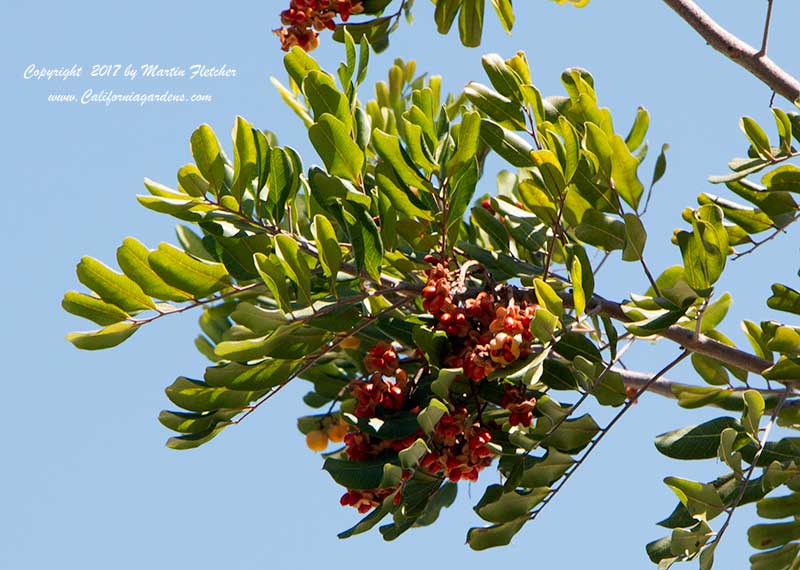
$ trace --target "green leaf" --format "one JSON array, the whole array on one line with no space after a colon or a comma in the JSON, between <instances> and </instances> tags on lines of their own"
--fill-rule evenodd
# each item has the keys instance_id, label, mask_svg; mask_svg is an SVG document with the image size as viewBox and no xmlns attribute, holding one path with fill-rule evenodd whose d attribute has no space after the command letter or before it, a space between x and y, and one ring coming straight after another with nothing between
<instances>
[{"instance_id":1,"label":"green leaf","mask_svg":"<svg viewBox=\"0 0 800 570\"><path fill-rule=\"evenodd\" d=\"M196 165L192 164L187 164L178 171L178 176L179 188L192 197L204 198L208 192L210 187L209 183L202 175Z\"/></svg>"},{"instance_id":2,"label":"green leaf","mask_svg":"<svg viewBox=\"0 0 800 570\"><path fill-rule=\"evenodd\" d=\"M708 296L713 286L719 278L724 269L728 251L728 241L727 234L722 224L723 212L717 205L706 205L701 207L693 213L691 220L694 232L679 232L676 237L683 256L686 282L701 296Z\"/></svg>"},{"instance_id":3,"label":"green leaf","mask_svg":"<svg viewBox=\"0 0 800 570\"><path fill-rule=\"evenodd\" d=\"M232 362L206 368L204 379L209 386L226 388L234 390L259 391L267 390L278 386L288 381L299 367L298 360L278 360L269 358L254 365L250 365Z\"/></svg>"},{"instance_id":4,"label":"green leaf","mask_svg":"<svg viewBox=\"0 0 800 570\"><path fill-rule=\"evenodd\" d=\"M471 528L467 535L467 542L472 549L478 551L500 546L504 546L509 544L515 534L521 530L525 523L529 520L526 515L514 521L499 524L488 527L480 528Z\"/></svg>"},{"instance_id":5,"label":"green leaf","mask_svg":"<svg viewBox=\"0 0 800 570\"><path fill-rule=\"evenodd\" d=\"M347 126L334 116L326 113L321 116L316 123L309 128L309 138L322 159L329 173L335 176L339 176L352 181L358 181L364 161L364 153L351 137Z\"/></svg>"},{"instance_id":6,"label":"green leaf","mask_svg":"<svg viewBox=\"0 0 800 570\"><path fill-rule=\"evenodd\" d=\"M723 416L699 425L690 426L659 435L655 440L656 449L665 456L675 459L684 460L710 459L716 457L720 441L720 435L726 429L731 428L741 432L742 426L735 418Z\"/></svg>"},{"instance_id":7,"label":"green leaf","mask_svg":"<svg viewBox=\"0 0 800 570\"><path fill-rule=\"evenodd\" d=\"M122 244L117 250L117 262L125 274L139 285L145 294L158 299L180 302L190 300L191 295L167 284L152 268L149 261L150 250L143 244L134 238L129 237L124 239Z\"/></svg>"},{"instance_id":8,"label":"green leaf","mask_svg":"<svg viewBox=\"0 0 800 570\"><path fill-rule=\"evenodd\" d=\"M591 265L585 250L580 244L568 244L566 248L567 252L567 263L573 288L573 302L577 317L584 312L586 305L593 295L594 291L594 279Z\"/></svg>"},{"instance_id":9,"label":"green leaf","mask_svg":"<svg viewBox=\"0 0 800 570\"><path fill-rule=\"evenodd\" d=\"M789 192L800 193L800 167L791 164L787 164L778 167L764 175L762 179L762 184L764 184L769 192Z\"/></svg>"},{"instance_id":10,"label":"green leaf","mask_svg":"<svg viewBox=\"0 0 800 570\"><path fill-rule=\"evenodd\" d=\"M592 393L601 405L612 406L619 406L625 403L628 397L622 376L614 371L610 371L603 373L600 365L596 365L598 370L595 370L595 375L604 374L599 382L594 377Z\"/></svg>"},{"instance_id":11,"label":"green leaf","mask_svg":"<svg viewBox=\"0 0 800 570\"><path fill-rule=\"evenodd\" d=\"M275 237L275 247L278 258L282 261L288 277L297 285L299 297L300 295L306 304L311 304L310 269L302 252L297 242L290 236L281 234Z\"/></svg>"},{"instance_id":12,"label":"green leaf","mask_svg":"<svg viewBox=\"0 0 800 570\"><path fill-rule=\"evenodd\" d=\"M220 409L228 409L241 410L264 394L258 391L249 391L231 390L219 387L212 387L203 382L193 380L183 377L178 377L165 391L168 398L175 404L184 409L197 412L202 412Z\"/></svg>"},{"instance_id":13,"label":"green leaf","mask_svg":"<svg viewBox=\"0 0 800 570\"><path fill-rule=\"evenodd\" d=\"M514 23L514 15L511 0L492 0L492 4L503 27L507 33L511 33Z\"/></svg>"},{"instance_id":14,"label":"green leaf","mask_svg":"<svg viewBox=\"0 0 800 570\"><path fill-rule=\"evenodd\" d=\"M782 356L777 363L763 372L764 378L771 380L789 380L796 381L800 376L800 358L792 357Z\"/></svg>"},{"instance_id":15,"label":"green leaf","mask_svg":"<svg viewBox=\"0 0 800 570\"><path fill-rule=\"evenodd\" d=\"M751 546L757 549L764 550L773 548L784 545L794 540L800 539L800 521L792 521L794 522L771 524L760 524L752 526L748 531L748 540Z\"/></svg>"},{"instance_id":16,"label":"green leaf","mask_svg":"<svg viewBox=\"0 0 800 570\"><path fill-rule=\"evenodd\" d=\"M437 26L437 31L441 34L447 34L449 31L457 15L463 1L464 0L438 0L435 7L434 19Z\"/></svg>"},{"instance_id":17,"label":"green leaf","mask_svg":"<svg viewBox=\"0 0 800 570\"><path fill-rule=\"evenodd\" d=\"M659 155L656 160L656 163L654 167L653 177L651 183L651 189L664 175L666 170L667 164L666 157L666 153L669 148L669 144L663 144L660 151Z\"/></svg>"},{"instance_id":18,"label":"green leaf","mask_svg":"<svg viewBox=\"0 0 800 570\"><path fill-rule=\"evenodd\" d=\"M584 448L595 436L601 430L595 421L589 414L585 414L577 418L566 420L550 435L543 440L543 444L550 448L554 448L561 451L569 453L574 453ZM533 431L534 434L540 437L546 434L549 430L548 422L544 422L540 420Z\"/></svg>"},{"instance_id":19,"label":"green leaf","mask_svg":"<svg viewBox=\"0 0 800 570\"><path fill-rule=\"evenodd\" d=\"M532 157L533 147L526 141L515 133L488 119L482 119L480 125L480 136L482 141L510 164L517 167L533 167L535 163Z\"/></svg>"},{"instance_id":20,"label":"green leaf","mask_svg":"<svg viewBox=\"0 0 800 570\"><path fill-rule=\"evenodd\" d=\"M521 493L515 490L506 493L502 485L495 484L487 487L483 496L474 509L479 516L490 523L508 523L526 515L549 494L550 490L547 486L534 489L526 493Z\"/></svg>"},{"instance_id":21,"label":"green leaf","mask_svg":"<svg viewBox=\"0 0 800 570\"><path fill-rule=\"evenodd\" d=\"M126 312L131 314L141 311L155 308L155 304L151 298L143 292L138 284L126 276L112 270L97 260L90 257L83 257L77 266L76 271L79 281L98 295L105 302L116 306Z\"/></svg>"},{"instance_id":22,"label":"green leaf","mask_svg":"<svg viewBox=\"0 0 800 570\"><path fill-rule=\"evenodd\" d=\"M614 181L616 190L622 199L635 210L637 211L644 188L637 175L639 161L633 156L623 140L618 134L608 139L608 140L614 155L611 166L611 174Z\"/></svg>"},{"instance_id":23,"label":"green leaf","mask_svg":"<svg viewBox=\"0 0 800 570\"><path fill-rule=\"evenodd\" d=\"M755 390L746 390L743 395L745 407L742 419L742 423L745 430L758 440L759 436L759 427L761 418L764 414L765 408L765 403L763 398L759 392Z\"/></svg>"},{"instance_id":24,"label":"green leaf","mask_svg":"<svg viewBox=\"0 0 800 570\"><path fill-rule=\"evenodd\" d=\"M190 141L191 151L198 168L204 179L208 181L217 193L223 188L225 177L225 156L219 144L218 139L209 125L203 124L195 130L191 136Z\"/></svg>"},{"instance_id":25,"label":"green leaf","mask_svg":"<svg viewBox=\"0 0 800 570\"><path fill-rule=\"evenodd\" d=\"M538 303L543 306L556 317L561 317L563 314L563 301L551 286L541 279L537 278L534 281L534 287Z\"/></svg>"},{"instance_id":26,"label":"green leaf","mask_svg":"<svg viewBox=\"0 0 800 570\"><path fill-rule=\"evenodd\" d=\"M508 478L514 466L520 461L522 470L521 476L517 484L522 487L530 488L547 487L562 477L570 467L574 465L576 460L571 455L559 452L556 448L549 448L544 458L528 456L509 458L502 458L500 468Z\"/></svg>"},{"instance_id":27,"label":"green leaf","mask_svg":"<svg viewBox=\"0 0 800 570\"><path fill-rule=\"evenodd\" d=\"M295 45L284 57L284 65L291 78L297 86L302 86L304 78L312 71L321 71L320 67L314 59L301 48Z\"/></svg>"},{"instance_id":28,"label":"green leaf","mask_svg":"<svg viewBox=\"0 0 800 570\"><path fill-rule=\"evenodd\" d=\"M206 443L215 437L226 427L234 422L219 422L213 427L203 431L169 438L166 444L170 449L181 450L194 449Z\"/></svg>"},{"instance_id":29,"label":"green leaf","mask_svg":"<svg viewBox=\"0 0 800 570\"><path fill-rule=\"evenodd\" d=\"M756 506L758 516L769 519L780 519L800 515L800 493L794 493L785 496L765 498L760 500Z\"/></svg>"},{"instance_id":30,"label":"green leaf","mask_svg":"<svg viewBox=\"0 0 800 570\"><path fill-rule=\"evenodd\" d=\"M447 406L437 399L433 398L429 403L428 406L419 413L417 417L418 423L425 433L429 435L433 433L438 423L443 416L449 412Z\"/></svg>"},{"instance_id":31,"label":"green leaf","mask_svg":"<svg viewBox=\"0 0 800 570\"><path fill-rule=\"evenodd\" d=\"M159 422L169 429L181 433L191 434L195 433L204 432L212 428L219 423L231 420L240 411L236 410L220 410L210 413L197 413L166 411L161 411L158 417Z\"/></svg>"},{"instance_id":32,"label":"green leaf","mask_svg":"<svg viewBox=\"0 0 800 570\"><path fill-rule=\"evenodd\" d=\"M326 217L318 214L313 218L312 230L317 248L320 255L319 259L326 275L332 277L336 276L341 266L342 254L335 231L332 225Z\"/></svg>"},{"instance_id":33,"label":"green leaf","mask_svg":"<svg viewBox=\"0 0 800 570\"><path fill-rule=\"evenodd\" d=\"M631 152L633 152L641 146L644 141L650 122L649 112L643 107L638 107L636 116L629 132L625 139L626 145Z\"/></svg>"},{"instance_id":34,"label":"green leaf","mask_svg":"<svg viewBox=\"0 0 800 570\"><path fill-rule=\"evenodd\" d=\"M377 152L383 160L390 164L402 182L409 186L422 190L433 191L433 187L429 181L423 177L415 167L402 148L398 137L385 133L379 129L375 129L372 134L372 144Z\"/></svg>"},{"instance_id":35,"label":"green leaf","mask_svg":"<svg viewBox=\"0 0 800 570\"><path fill-rule=\"evenodd\" d=\"M458 486L454 483L448 481L442 485L440 489L432 496L419 519L415 522L415 526L427 526L434 523L438 518L440 511L444 508L451 506L456 499Z\"/></svg>"},{"instance_id":36,"label":"green leaf","mask_svg":"<svg viewBox=\"0 0 800 570\"><path fill-rule=\"evenodd\" d=\"M730 294L726 292L715 301L709 304L704 311L701 321L700 328L700 333L705 333L714 329L719 325L727 314L733 299Z\"/></svg>"},{"instance_id":37,"label":"green leaf","mask_svg":"<svg viewBox=\"0 0 800 570\"><path fill-rule=\"evenodd\" d=\"M473 160L478 151L478 143L482 126L482 121L478 112L468 111L462 115L461 123L458 126L458 134L456 144L456 150L447 162L447 171L451 173L457 173L460 166Z\"/></svg>"},{"instance_id":38,"label":"green leaf","mask_svg":"<svg viewBox=\"0 0 800 570\"><path fill-rule=\"evenodd\" d=\"M554 332L559 324L559 319L552 313L543 307L539 307L536 311L530 325L530 330L533 335L543 343L551 342Z\"/></svg>"},{"instance_id":39,"label":"green leaf","mask_svg":"<svg viewBox=\"0 0 800 570\"><path fill-rule=\"evenodd\" d=\"M481 41L485 3L485 0L463 0L462 7L459 16L459 33L462 44L467 47L478 47Z\"/></svg>"},{"instance_id":40,"label":"green leaf","mask_svg":"<svg viewBox=\"0 0 800 570\"><path fill-rule=\"evenodd\" d=\"M62 303L62 308L72 314L88 319L102 326L109 325L123 321L131 317L127 313L115 305L110 304L98 298L74 291L70 291L65 294Z\"/></svg>"},{"instance_id":41,"label":"green leaf","mask_svg":"<svg viewBox=\"0 0 800 570\"><path fill-rule=\"evenodd\" d=\"M471 219L476 225L486 232L490 239L494 251L508 251L509 247L509 236L505 226L493 215L481 206L476 206L471 209Z\"/></svg>"},{"instance_id":42,"label":"green leaf","mask_svg":"<svg viewBox=\"0 0 800 570\"><path fill-rule=\"evenodd\" d=\"M352 461L337 459L330 457L323 463L323 469L328 472L337 483L348 489L361 490L365 490L378 488L383 478L385 462L380 460L362 461Z\"/></svg>"},{"instance_id":43,"label":"green leaf","mask_svg":"<svg viewBox=\"0 0 800 570\"><path fill-rule=\"evenodd\" d=\"M720 386L729 384L729 377L727 371L720 361L716 360L705 355L697 354L692 354L691 359L692 365L705 382L712 385L718 385Z\"/></svg>"},{"instance_id":44,"label":"green leaf","mask_svg":"<svg viewBox=\"0 0 800 570\"><path fill-rule=\"evenodd\" d=\"M580 223L576 226L575 231L577 238L584 242L607 251L622 249L625 247L627 238L625 225L620 221L608 215L602 213L593 209L586 211Z\"/></svg>"},{"instance_id":45,"label":"green leaf","mask_svg":"<svg viewBox=\"0 0 800 570\"><path fill-rule=\"evenodd\" d=\"M430 450L424 440L420 438L418 438L408 447L398 452L398 456L402 469L414 469L418 465L420 461Z\"/></svg>"},{"instance_id":46,"label":"green leaf","mask_svg":"<svg viewBox=\"0 0 800 570\"><path fill-rule=\"evenodd\" d=\"M503 96L489 88L479 83L471 82L464 89L464 93L471 103L490 118L506 128L514 130L525 130L526 126L525 118L520 105Z\"/></svg>"},{"instance_id":47,"label":"green leaf","mask_svg":"<svg viewBox=\"0 0 800 570\"><path fill-rule=\"evenodd\" d=\"M725 507L716 489L712 485L692 481L675 477L668 477L663 480L675 493L691 514L695 518L702 521L707 521L712 519L722 513Z\"/></svg>"},{"instance_id":48,"label":"green leaf","mask_svg":"<svg viewBox=\"0 0 800 570\"><path fill-rule=\"evenodd\" d=\"M256 253L253 257L254 263L261 278L272 294L273 299L276 301L283 312L290 312L291 297L287 283L287 276L282 264L276 255L272 254L268 257L267 255L260 253Z\"/></svg>"},{"instance_id":49,"label":"green leaf","mask_svg":"<svg viewBox=\"0 0 800 570\"><path fill-rule=\"evenodd\" d=\"M450 244L457 242L458 236L463 223L463 217L474 195L477 183L479 179L479 166L477 161L474 157L466 166L462 166L456 174L454 174L450 182L452 191L449 196L447 224L447 239Z\"/></svg>"},{"instance_id":50,"label":"green leaf","mask_svg":"<svg viewBox=\"0 0 800 570\"><path fill-rule=\"evenodd\" d=\"M500 55L493 53L484 55L481 59L482 65L493 87L502 95L512 100L521 101L520 86L522 83L522 79L503 59Z\"/></svg>"},{"instance_id":51,"label":"green leaf","mask_svg":"<svg viewBox=\"0 0 800 570\"><path fill-rule=\"evenodd\" d=\"M591 362L602 363L602 357L600 352L593 342L581 334L573 332L567 332L560 336L560 339L554 348L561 355L570 360L574 360L580 356Z\"/></svg>"},{"instance_id":52,"label":"green leaf","mask_svg":"<svg viewBox=\"0 0 800 570\"><path fill-rule=\"evenodd\" d=\"M767 299L767 306L773 309L796 314L800 314L800 293L791 288L781 284L774 284L771 286L772 292L772 296Z\"/></svg>"},{"instance_id":53,"label":"green leaf","mask_svg":"<svg viewBox=\"0 0 800 570\"><path fill-rule=\"evenodd\" d=\"M375 176L379 191L387 196L396 210L411 219L432 220L433 216L430 212L421 208L412 202L411 193L406 185L396 179L392 168L386 163L380 163L376 168Z\"/></svg>"},{"instance_id":54,"label":"green leaf","mask_svg":"<svg viewBox=\"0 0 800 570\"><path fill-rule=\"evenodd\" d=\"M221 359L243 361L248 361L267 356L280 359L300 359L317 350L332 336L329 332L306 326L301 322L294 322L281 327L271 334L260 337L241 340L226 340L216 345L215 354Z\"/></svg>"},{"instance_id":55,"label":"green leaf","mask_svg":"<svg viewBox=\"0 0 800 570\"><path fill-rule=\"evenodd\" d=\"M74 332L67 335L66 339L70 342L77 348L85 350L97 350L111 348L120 344L138 330L139 325L134 323L121 322L107 326L102 329L91 332Z\"/></svg>"},{"instance_id":56,"label":"green leaf","mask_svg":"<svg viewBox=\"0 0 800 570\"><path fill-rule=\"evenodd\" d=\"M750 557L751 570L790 570L797 557L800 550L800 544L796 543L789 543L780 548L767 552L756 554Z\"/></svg>"},{"instance_id":57,"label":"green leaf","mask_svg":"<svg viewBox=\"0 0 800 570\"><path fill-rule=\"evenodd\" d=\"M626 241L622 256L623 261L637 261L642 258L647 236L645 229L639 217L635 214L628 213L624 214Z\"/></svg>"},{"instance_id":58,"label":"green leaf","mask_svg":"<svg viewBox=\"0 0 800 570\"><path fill-rule=\"evenodd\" d=\"M376 282L380 281L380 271L384 251L380 233L371 215L361 206L352 202L347 202L343 205L352 219L347 221L349 233L355 259L357 270L365 273Z\"/></svg>"},{"instance_id":59,"label":"green leaf","mask_svg":"<svg viewBox=\"0 0 800 570\"><path fill-rule=\"evenodd\" d=\"M257 162L257 153L255 139L253 133L253 127L242 116L237 116L232 135L234 146L234 178L232 186L232 192L237 201L241 202L244 191L249 188L251 182L258 177Z\"/></svg>"},{"instance_id":60,"label":"green leaf","mask_svg":"<svg viewBox=\"0 0 800 570\"><path fill-rule=\"evenodd\" d=\"M757 153L764 158L768 159L772 159L771 149L768 136L758 124L755 120L749 117L743 117L740 121L740 127L752 144Z\"/></svg>"},{"instance_id":61,"label":"green leaf","mask_svg":"<svg viewBox=\"0 0 800 570\"><path fill-rule=\"evenodd\" d=\"M168 284L181 290L189 293L198 298L206 297L215 292L230 286L231 280L223 264L200 261L191 257L172 245L161 243L157 249L149 254L148 259L150 265L157 275Z\"/></svg>"}]
</instances>

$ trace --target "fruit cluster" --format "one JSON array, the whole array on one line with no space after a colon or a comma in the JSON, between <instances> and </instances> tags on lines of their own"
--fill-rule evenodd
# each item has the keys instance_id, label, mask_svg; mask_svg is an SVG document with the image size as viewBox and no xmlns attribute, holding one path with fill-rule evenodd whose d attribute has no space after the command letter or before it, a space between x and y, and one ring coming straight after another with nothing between
<instances>
[{"instance_id":1,"label":"fruit cluster","mask_svg":"<svg viewBox=\"0 0 800 570\"><path fill-rule=\"evenodd\" d=\"M463 407L451 413L444 415L437 425L430 442L432 450L422 458L420 465L433 474L443 474L452 482L457 482L463 479L473 482L477 481L479 472L492 462L492 453L487 444L492 438L490 432L479 422L470 422L470 412Z\"/></svg>"},{"instance_id":2,"label":"fruit cluster","mask_svg":"<svg viewBox=\"0 0 800 570\"><path fill-rule=\"evenodd\" d=\"M398 454L421 438L428 447L417 468L423 473L452 481L477 481L480 472L492 463L494 453L490 445L502 428L494 419L485 420L486 411L508 410L508 426L524 428L532 427L536 399L525 386L512 383L495 373L529 357L534 349L534 339L529 329L538 305L505 297L502 290L483 290L473 294L467 293L461 273L451 270L438 259L428 256L431 267L425 271L427 281L421 292L422 307L432 318L432 327L447 335L447 354L441 356L443 366L463 370L459 389L450 391L447 411L427 435L420 429L411 434L406 428L402 437L388 438L373 430L371 426L390 424L398 418L418 413L430 400L428 365L417 347L401 347L399 343L377 342L363 356L363 375L348 384L343 409L350 410L349 423L364 426L361 430L352 424L343 438L344 448L340 456L354 462L382 461L398 464ZM390 487L370 489L347 489L339 502L365 513L391 497L396 504L402 502L407 479L413 475L413 470L404 470L402 481Z\"/></svg>"},{"instance_id":3,"label":"fruit cluster","mask_svg":"<svg viewBox=\"0 0 800 570\"><path fill-rule=\"evenodd\" d=\"M483 291L456 304L452 293L454 276L439 262L435 267L426 270L427 282L422 291L423 307L437 320L437 328L444 330L450 339L452 349L444 363L450 367L463 368L465 375L475 382L479 382L497 369L506 367L518 360L527 358L530 354L533 337L530 331L530 325L536 310L536 305L529 305L524 301L518 306L512 297L506 304L500 303L493 294Z\"/></svg>"},{"instance_id":4,"label":"fruit cluster","mask_svg":"<svg viewBox=\"0 0 800 570\"><path fill-rule=\"evenodd\" d=\"M327 447L329 442L339 443L344 441L349 431L349 425L340 417L339 419L326 425L321 422L320 429L311 431L306 436L306 446L313 451L318 452L324 451Z\"/></svg>"},{"instance_id":5,"label":"fruit cluster","mask_svg":"<svg viewBox=\"0 0 800 570\"><path fill-rule=\"evenodd\" d=\"M351 14L358 14L364 11L360 0L291 0L289 8L281 12L281 22L284 26L273 31L280 38L282 50L287 51L296 45L307 51L311 51L319 45L319 31L326 29L334 30L336 26L333 20L339 15L342 22L347 22Z\"/></svg>"}]
</instances>

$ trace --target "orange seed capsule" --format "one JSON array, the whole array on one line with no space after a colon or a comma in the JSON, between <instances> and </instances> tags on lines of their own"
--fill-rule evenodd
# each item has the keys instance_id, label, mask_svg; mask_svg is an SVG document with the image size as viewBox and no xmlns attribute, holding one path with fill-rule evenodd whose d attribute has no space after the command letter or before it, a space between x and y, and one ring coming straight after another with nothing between
<instances>
[{"instance_id":1,"label":"orange seed capsule","mask_svg":"<svg viewBox=\"0 0 800 570\"><path fill-rule=\"evenodd\" d=\"M315 452L322 452L327 448L328 442L328 437L326 433L320 430L315 430L310 432L306 436L306 444L308 448Z\"/></svg>"}]
</instances>

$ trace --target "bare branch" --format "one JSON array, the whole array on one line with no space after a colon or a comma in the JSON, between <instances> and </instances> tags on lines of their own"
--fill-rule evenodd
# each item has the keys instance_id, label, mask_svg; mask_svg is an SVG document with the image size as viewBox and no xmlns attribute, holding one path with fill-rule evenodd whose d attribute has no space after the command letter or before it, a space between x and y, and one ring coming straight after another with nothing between
<instances>
[{"instance_id":1,"label":"bare branch","mask_svg":"<svg viewBox=\"0 0 800 570\"><path fill-rule=\"evenodd\" d=\"M751 73L777 93L791 102L796 101L800 95L800 82L766 56L766 52L769 24L768 18L761 50L755 48L728 31L715 21L692 0L663 0L666 4L682 18L716 50ZM771 10L767 13L771 16Z\"/></svg>"}]
</instances>

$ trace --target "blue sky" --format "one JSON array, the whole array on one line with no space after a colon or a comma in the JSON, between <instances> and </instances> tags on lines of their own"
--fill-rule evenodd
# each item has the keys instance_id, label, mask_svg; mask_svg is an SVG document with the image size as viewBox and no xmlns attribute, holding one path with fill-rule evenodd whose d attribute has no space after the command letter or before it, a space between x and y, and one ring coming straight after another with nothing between
<instances>
[{"instance_id":1,"label":"blue sky","mask_svg":"<svg viewBox=\"0 0 800 570\"><path fill-rule=\"evenodd\" d=\"M462 487L458 502L431 528L415 530L387 545L376 532L341 542L335 535L356 520L355 512L338 506L339 491L294 427L305 388L299 381L241 424L198 451L174 453L162 445L168 434L156 421L158 411L169 405L162 391L178 374L197 375L206 363L193 347L197 314L165 319L114 350L91 354L75 350L62 337L87 324L60 311L62 292L77 287L73 266L84 253L111 262L121 239L132 234L150 245L174 240L174 222L137 206L143 176L172 185L178 168L190 160L188 138L195 126L208 121L226 141L236 114L279 134L282 142L299 149L307 165L317 162L301 124L282 104L268 77L284 78L280 51L269 31L276 26L282 2L141 2L3 3L4 20L0 43L5 206L0 213L7 268L1 283L7 324L2 329L5 461L0 476L0 568L26 570L58 568L127 569L172 567L301 570L326 566L391 570L416 565L470 569L492 564L574 568L597 564L622 568L648 567L643 544L666 533L653 523L669 513L676 500L660 480L667 474L708 479L723 469L713 464L670 464L651 445L655 435L715 415L714 411L687 412L655 397L644 398L618 426L550 507L507 548L474 554L463 543L467 528L480 522L469 507L481 496L482 486ZM536 83L545 94L561 93L559 72L572 65L592 71L601 102L612 109L620 131L627 128L639 104L652 113L648 175L658 147L669 142L669 167L646 220L650 238L646 254L654 273L679 261L678 250L667 242L684 206L693 206L698 192L723 192L705 182L708 175L725 172L728 160L745 152L738 117L751 114L771 130L768 89L710 49L660 1L594 2L582 11L540 0L518 1L517 30L509 38L490 17L481 48L469 50L433 32L431 3L418 0L414 26L403 25L386 53L372 59L371 79L383 77L394 56L417 60L418 69L443 74L446 88L457 91L471 79L483 80L479 55L493 50L506 56L526 50ZM797 243L787 236L732 264L718 289L732 291L736 302L722 330L743 344L737 320L775 317L763 307L772 282L796 283ZM211 93L213 103L110 106L48 103L48 93L83 92L87 87ZM235 79L91 80L85 77L93 64L147 65L225 64L238 70ZM703 5L748 42L759 41L765 1L715 0ZM800 4L777 0L769 52L791 72L799 74L793 25L800 17ZM718 551L718 568L745 567L750 552L744 534L753 517L742 508ZM614 299L645 288L636 266L617 264L598 276L598 292ZM84 66L84 78L67 81L23 80L23 71L28 66ZM652 371L675 354L675 347L660 344L630 351L629 366ZM326 37L315 55L331 71L344 53ZM697 381L686 365L673 374L676 379ZM491 175L482 188L491 192Z\"/></svg>"}]
</instances>

